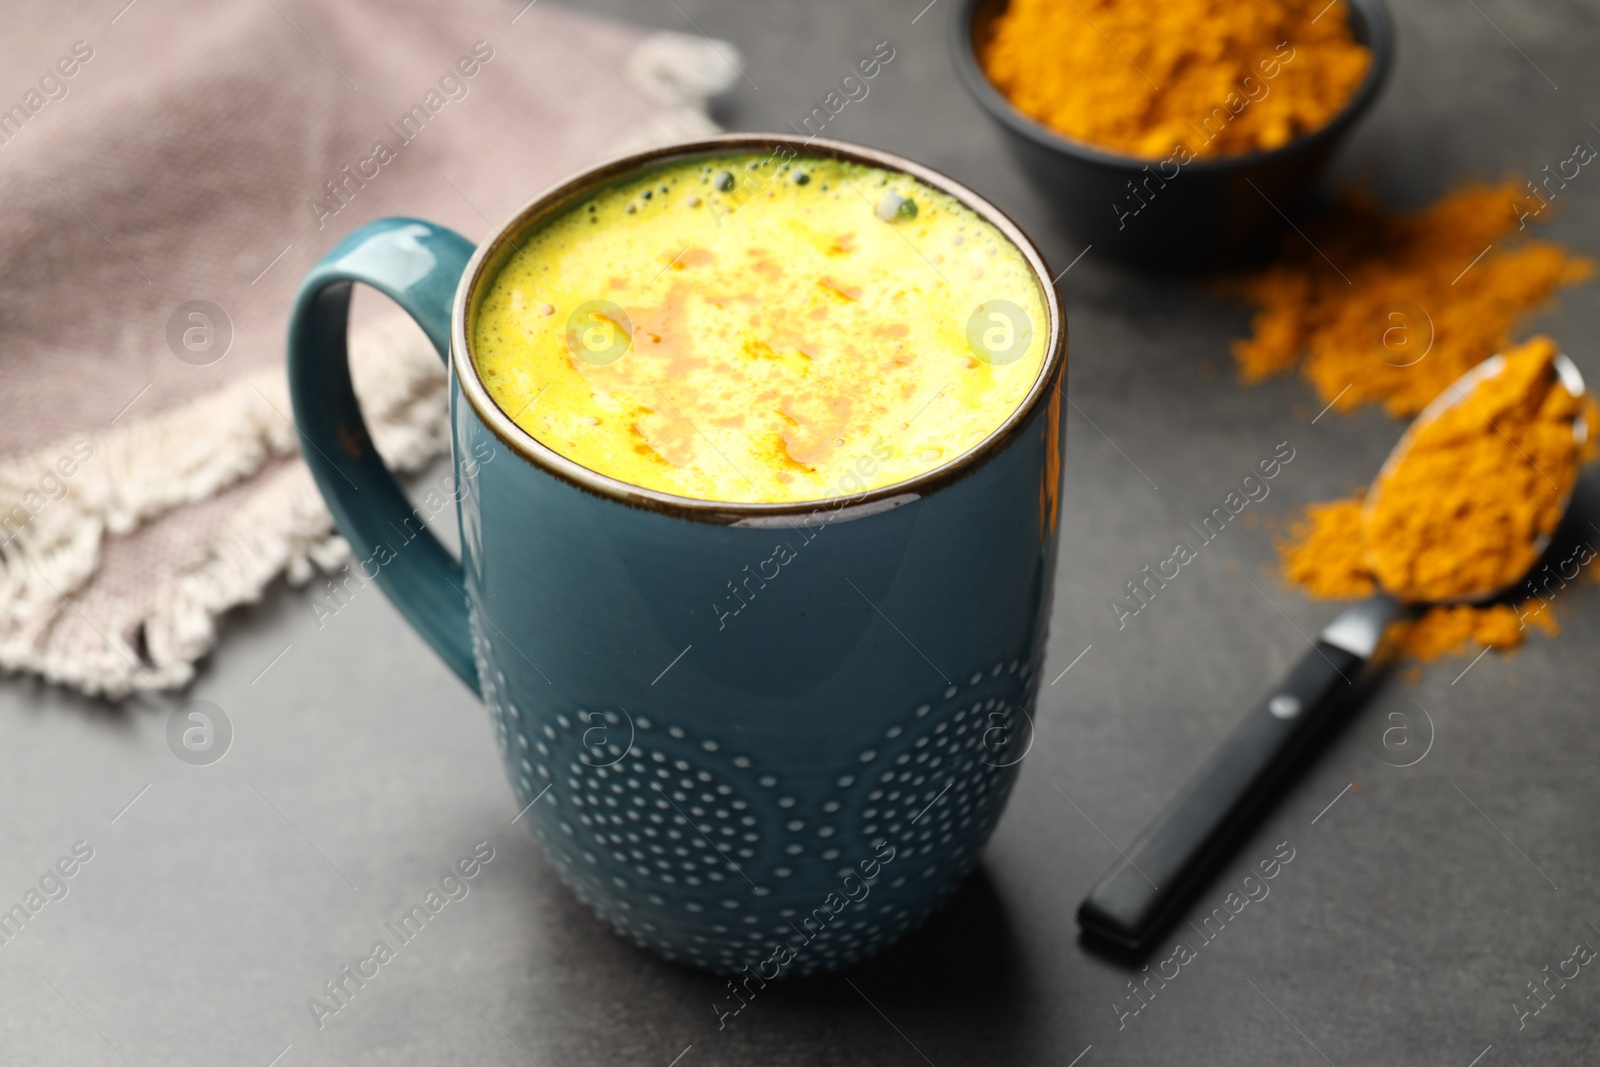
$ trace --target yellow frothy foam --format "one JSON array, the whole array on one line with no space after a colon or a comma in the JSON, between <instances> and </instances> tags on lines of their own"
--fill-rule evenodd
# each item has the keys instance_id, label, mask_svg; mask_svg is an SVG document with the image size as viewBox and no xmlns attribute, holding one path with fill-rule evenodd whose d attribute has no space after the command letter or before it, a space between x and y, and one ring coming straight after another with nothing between
<instances>
[{"instance_id":1,"label":"yellow frothy foam","mask_svg":"<svg viewBox=\"0 0 1600 1067\"><path fill-rule=\"evenodd\" d=\"M597 191L524 238L480 299L472 327L474 361L495 403L540 442L584 466L628 483L681 496L725 502L786 502L821 499L901 482L955 459L990 435L1022 402L1040 373L1047 337L1044 303L1026 259L993 226L947 195L906 176L855 163L739 154L669 164Z\"/></svg>"}]
</instances>

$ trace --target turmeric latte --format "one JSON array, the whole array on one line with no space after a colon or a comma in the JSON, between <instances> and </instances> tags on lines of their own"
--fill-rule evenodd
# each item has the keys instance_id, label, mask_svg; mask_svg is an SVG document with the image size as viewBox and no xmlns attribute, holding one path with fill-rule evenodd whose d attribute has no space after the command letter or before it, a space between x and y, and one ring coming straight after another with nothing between
<instances>
[{"instance_id":1,"label":"turmeric latte","mask_svg":"<svg viewBox=\"0 0 1600 1067\"><path fill-rule=\"evenodd\" d=\"M1566 390L1552 365L1558 349L1551 339L1540 336L1506 353L1499 372L1480 381L1466 397L1417 427L1407 448L1376 483L1362 518L1363 538L1375 578L1385 589L1409 600L1442 601L1488 594L1516 583L1529 571L1562 517L1565 503L1576 481L1581 450L1577 425L1584 415L1585 401Z\"/></svg>"},{"instance_id":2,"label":"turmeric latte","mask_svg":"<svg viewBox=\"0 0 1600 1067\"><path fill-rule=\"evenodd\" d=\"M986 75L1019 111L1064 135L1138 158L1188 160L1273 149L1329 123L1354 94L1372 61L1369 49L1353 41L1343 0L1021 0L1011 0L978 50Z\"/></svg>"},{"instance_id":3,"label":"turmeric latte","mask_svg":"<svg viewBox=\"0 0 1600 1067\"><path fill-rule=\"evenodd\" d=\"M908 176L850 162L744 153L691 159L636 173L573 204L524 237L485 290L470 326L473 358L487 390L501 409L542 444L594 471L635 485L684 497L727 502L795 502L844 495L901 482L955 460L996 431L1030 393L1043 365L1047 335L1044 299L1026 258L992 225L953 198Z\"/></svg>"}]
</instances>

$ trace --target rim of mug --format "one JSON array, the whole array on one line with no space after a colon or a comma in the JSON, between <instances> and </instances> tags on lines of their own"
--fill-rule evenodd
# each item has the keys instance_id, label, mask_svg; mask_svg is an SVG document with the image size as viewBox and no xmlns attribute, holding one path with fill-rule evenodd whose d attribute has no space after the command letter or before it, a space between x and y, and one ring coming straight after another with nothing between
<instances>
[{"instance_id":1,"label":"rim of mug","mask_svg":"<svg viewBox=\"0 0 1600 1067\"><path fill-rule=\"evenodd\" d=\"M777 133L735 132L672 141L620 154L569 175L529 199L477 246L463 273L453 298L450 328L450 368L475 415L501 442L530 463L580 489L633 507L721 525L790 525L789 520L831 508L834 521L860 517L913 502L969 474L1006 447L1047 399L1066 361L1066 320L1043 256L1017 224L999 208L963 184L939 172L893 153L837 140ZM489 394L472 357L466 318L481 284L494 279L485 269L492 260L499 271L501 254L520 237L598 187L651 166L752 147L774 148L780 145L793 149L798 158L842 159L908 175L954 198L993 226L1019 250L1033 272L1047 316L1046 350L1038 375L1026 396L994 430L973 446L947 462L912 477L858 494L781 502L718 501L682 496L636 485L591 469L557 452L515 423Z\"/></svg>"}]
</instances>

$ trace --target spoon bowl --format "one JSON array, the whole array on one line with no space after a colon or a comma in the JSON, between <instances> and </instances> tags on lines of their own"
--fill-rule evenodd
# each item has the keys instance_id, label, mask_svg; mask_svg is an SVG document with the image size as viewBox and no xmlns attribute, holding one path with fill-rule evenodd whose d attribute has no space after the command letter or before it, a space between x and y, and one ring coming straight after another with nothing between
<instances>
[{"instance_id":1,"label":"spoon bowl","mask_svg":"<svg viewBox=\"0 0 1600 1067\"><path fill-rule=\"evenodd\" d=\"M1478 385L1497 376L1506 368L1506 358L1497 353L1475 365L1448 386L1418 414L1387 457L1364 500L1360 520L1364 538L1371 528L1383 485L1409 454L1421 431L1447 413L1467 402ZM1385 589L1385 594L1409 606L1480 604L1502 597L1525 578L1523 573L1501 585L1438 600L1423 600L1407 597L1398 591ZM1586 384L1580 371L1568 356L1561 352L1552 359L1552 367L1562 387L1575 399L1585 395ZM1580 411L1573 424L1574 444L1580 447L1588 441L1589 429L1586 416ZM1576 480L1563 491L1558 511L1563 518L1569 507ZM1534 543L1535 558L1543 554L1551 539L1551 532L1539 534ZM1374 580L1382 589L1378 568L1373 565ZM1374 564L1369 546L1368 563Z\"/></svg>"}]
</instances>

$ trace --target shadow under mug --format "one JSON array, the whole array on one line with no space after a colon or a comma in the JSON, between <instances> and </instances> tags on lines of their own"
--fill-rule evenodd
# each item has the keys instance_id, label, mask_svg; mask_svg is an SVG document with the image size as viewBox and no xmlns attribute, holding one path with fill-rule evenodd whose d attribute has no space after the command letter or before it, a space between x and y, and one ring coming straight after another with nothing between
<instances>
[{"instance_id":1,"label":"shadow under mug","mask_svg":"<svg viewBox=\"0 0 1600 1067\"><path fill-rule=\"evenodd\" d=\"M519 808L563 880L617 930L666 957L729 974L749 967L763 979L833 969L872 954L928 917L971 866L998 820L1031 734L1056 554L1063 448L1065 325L1044 261L1013 222L966 187L912 162L860 146L779 135L729 134L654 148L582 171L529 202L476 249L453 231L415 219L385 219L362 227L333 248L302 282L289 324L289 381L306 460L356 560L487 707ZM475 372L468 327L483 293L522 236L608 182L656 165L739 150L791 158L840 158L910 175L970 207L1018 247L1033 269L1047 316L1045 364L1024 403L981 445L941 467L892 486L800 504L734 504L681 498L624 483L579 466L531 437L498 408ZM351 385L346 350L347 304L356 281L383 292L416 319L448 365L462 548L459 564L429 532L374 449Z\"/></svg>"}]
</instances>

